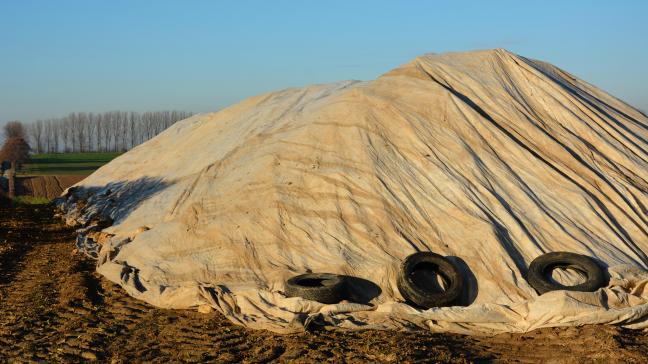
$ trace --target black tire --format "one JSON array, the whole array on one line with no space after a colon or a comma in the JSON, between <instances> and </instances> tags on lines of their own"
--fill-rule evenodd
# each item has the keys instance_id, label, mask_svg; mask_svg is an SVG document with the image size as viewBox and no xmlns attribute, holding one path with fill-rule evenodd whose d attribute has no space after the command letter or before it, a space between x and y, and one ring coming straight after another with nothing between
<instances>
[{"instance_id":1,"label":"black tire","mask_svg":"<svg viewBox=\"0 0 648 364\"><path fill-rule=\"evenodd\" d=\"M607 285L607 279L602 268L590 257L574 253L564 252L552 252L540 256L534 259L529 266L528 277L529 284L541 295L549 291L560 290L578 291L593 292ZM554 281L550 278L552 270L559 267L577 270L583 273L587 278L585 282L574 286L566 286Z\"/></svg>"},{"instance_id":2,"label":"black tire","mask_svg":"<svg viewBox=\"0 0 648 364\"><path fill-rule=\"evenodd\" d=\"M464 288L464 279L458 268L451 262L442 256L431 252L418 252L407 257L401 265L401 269L398 276L397 283L398 289L405 300L423 308L442 307L456 305L461 299ZM434 287L432 280L437 281L434 279L427 279L427 283L416 277L421 274L426 275L433 274L442 278L445 284L445 289L439 286Z\"/></svg>"},{"instance_id":3,"label":"black tire","mask_svg":"<svg viewBox=\"0 0 648 364\"><path fill-rule=\"evenodd\" d=\"M346 298L346 282L343 276L327 273L310 273L296 276L291 278L286 281L285 290L286 297L299 297L327 304L337 303Z\"/></svg>"}]
</instances>

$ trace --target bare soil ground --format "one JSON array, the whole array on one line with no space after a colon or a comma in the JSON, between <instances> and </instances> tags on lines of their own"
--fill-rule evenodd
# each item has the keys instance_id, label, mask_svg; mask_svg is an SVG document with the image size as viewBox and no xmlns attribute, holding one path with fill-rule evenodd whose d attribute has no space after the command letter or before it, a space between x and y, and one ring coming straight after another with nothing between
<instances>
[{"instance_id":1,"label":"bare soil ground","mask_svg":"<svg viewBox=\"0 0 648 364\"><path fill-rule=\"evenodd\" d=\"M0 205L0 362L77 362L94 360L113 363L178 361L185 362L397 362L602 362L634 363L648 362L648 333L609 326L545 329L524 334L504 335L486 338L424 332L338 331L325 331L287 335L279 335L264 331L253 331L234 325L217 313L203 314L186 310L167 310L155 308L130 297L119 287L103 279L94 272L94 263L80 255L72 253L74 233L54 219L51 208L42 206L5 207Z\"/></svg>"},{"instance_id":2,"label":"bare soil ground","mask_svg":"<svg viewBox=\"0 0 648 364\"><path fill-rule=\"evenodd\" d=\"M17 195L22 196L42 197L50 200L59 196L67 188L82 180L86 176L79 176L73 175L71 176L43 176L21 177L17 177Z\"/></svg>"}]
</instances>

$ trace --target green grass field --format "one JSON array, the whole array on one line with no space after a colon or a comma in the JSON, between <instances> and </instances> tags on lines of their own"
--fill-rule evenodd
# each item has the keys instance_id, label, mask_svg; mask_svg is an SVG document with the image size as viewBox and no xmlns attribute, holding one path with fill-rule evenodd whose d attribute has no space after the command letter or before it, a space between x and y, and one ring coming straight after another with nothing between
<instances>
[{"instance_id":1,"label":"green grass field","mask_svg":"<svg viewBox=\"0 0 648 364\"><path fill-rule=\"evenodd\" d=\"M37 205L46 204L50 202L49 198L44 197L22 196L18 196L12 199L14 204L25 205Z\"/></svg>"},{"instance_id":2,"label":"green grass field","mask_svg":"<svg viewBox=\"0 0 648 364\"><path fill-rule=\"evenodd\" d=\"M89 175L97 169L121 154L122 153L107 153L92 152L88 153L66 153L44 154L34 154L29 162L24 164L22 168L18 171L18 175L22 176L55 175Z\"/></svg>"}]
</instances>

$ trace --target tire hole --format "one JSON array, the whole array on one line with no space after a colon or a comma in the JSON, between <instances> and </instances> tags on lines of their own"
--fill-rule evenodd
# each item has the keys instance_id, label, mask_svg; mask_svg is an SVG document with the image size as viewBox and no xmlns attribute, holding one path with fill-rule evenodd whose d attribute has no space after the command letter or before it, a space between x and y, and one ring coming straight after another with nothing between
<instances>
[{"instance_id":1,"label":"tire hole","mask_svg":"<svg viewBox=\"0 0 648 364\"><path fill-rule=\"evenodd\" d=\"M442 275L437 264L429 263L428 261L415 265L411 273L411 278L415 285L424 290L430 292L439 293L444 292L448 286L448 279Z\"/></svg>"},{"instance_id":2,"label":"tire hole","mask_svg":"<svg viewBox=\"0 0 648 364\"><path fill-rule=\"evenodd\" d=\"M551 283L566 286L574 286L582 284L587 281L587 277L586 273L574 266L566 265L558 265L549 268L550 272L546 275Z\"/></svg>"},{"instance_id":3,"label":"tire hole","mask_svg":"<svg viewBox=\"0 0 648 364\"><path fill-rule=\"evenodd\" d=\"M323 283L324 279L310 278L305 278L307 279L302 279L298 281L298 284L302 286L309 287L319 287L323 286Z\"/></svg>"}]
</instances>

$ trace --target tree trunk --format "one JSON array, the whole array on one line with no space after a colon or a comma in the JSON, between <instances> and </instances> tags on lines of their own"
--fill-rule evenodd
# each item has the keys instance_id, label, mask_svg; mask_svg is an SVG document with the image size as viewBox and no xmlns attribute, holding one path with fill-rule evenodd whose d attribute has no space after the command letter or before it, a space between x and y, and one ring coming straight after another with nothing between
<instances>
[{"instance_id":1,"label":"tree trunk","mask_svg":"<svg viewBox=\"0 0 648 364\"><path fill-rule=\"evenodd\" d=\"M11 163L8 175L8 197L12 199L15 197L15 182L16 162L14 161L9 162Z\"/></svg>"}]
</instances>

